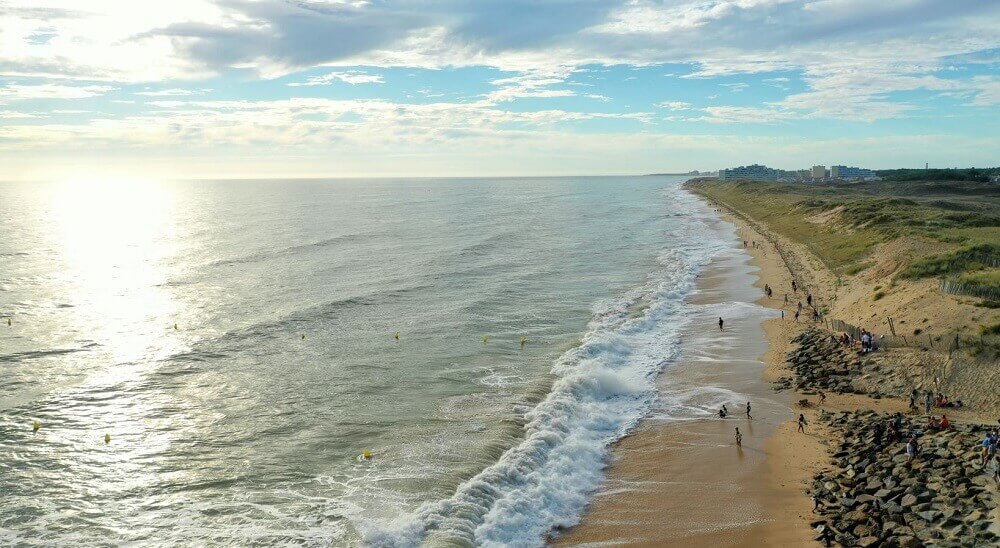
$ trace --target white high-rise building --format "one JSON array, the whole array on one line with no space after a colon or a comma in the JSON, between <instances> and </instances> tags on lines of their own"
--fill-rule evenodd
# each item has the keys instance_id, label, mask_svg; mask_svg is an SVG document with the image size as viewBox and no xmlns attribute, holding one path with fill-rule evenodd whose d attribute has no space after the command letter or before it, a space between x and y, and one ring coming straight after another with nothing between
<instances>
[{"instance_id":1,"label":"white high-rise building","mask_svg":"<svg viewBox=\"0 0 1000 548\"><path fill-rule=\"evenodd\" d=\"M848 180L863 179L870 179L875 177L874 171L869 169L839 165L831 166L831 178Z\"/></svg>"},{"instance_id":2,"label":"white high-rise building","mask_svg":"<svg viewBox=\"0 0 1000 548\"><path fill-rule=\"evenodd\" d=\"M811 179L822 179L826 177L826 170L825 166L821 165L814 165L811 169Z\"/></svg>"},{"instance_id":3,"label":"white high-rise building","mask_svg":"<svg viewBox=\"0 0 1000 548\"><path fill-rule=\"evenodd\" d=\"M763 165L754 164L749 166L742 166L735 168L724 169L719 171L719 178L723 180L739 180L770 181L777 181L779 173L776 169L769 168Z\"/></svg>"}]
</instances>

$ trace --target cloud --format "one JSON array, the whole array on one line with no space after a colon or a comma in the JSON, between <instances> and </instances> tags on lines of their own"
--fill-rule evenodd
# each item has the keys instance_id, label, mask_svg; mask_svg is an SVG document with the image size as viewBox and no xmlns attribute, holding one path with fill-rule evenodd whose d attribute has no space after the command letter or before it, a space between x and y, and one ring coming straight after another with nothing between
<instances>
[{"instance_id":1,"label":"cloud","mask_svg":"<svg viewBox=\"0 0 1000 548\"><path fill-rule=\"evenodd\" d=\"M622 120L645 124L652 121L651 113L618 113L578 112L555 109L520 111L505 109L486 99L472 102L403 103L380 100L339 100L320 98L292 98L272 101L245 101L164 100L145 103L154 110L120 118L100 118L79 125L61 124L0 127L0 139L27 149L57 145L72 147L102 146L134 148L141 147L156 148L273 147L293 147L297 150L320 149L332 145L355 147L362 150L384 150L445 141L471 143L481 140L509 139L528 131L538 131L555 125L606 119Z\"/></svg>"},{"instance_id":2,"label":"cloud","mask_svg":"<svg viewBox=\"0 0 1000 548\"><path fill-rule=\"evenodd\" d=\"M320 86L331 85L334 81L338 81L354 85L361 84L381 84L385 82L381 75L374 75L361 71L354 70L342 72L332 72L322 76L311 77L305 82L293 82L286 85L294 87L303 86Z\"/></svg>"},{"instance_id":3,"label":"cloud","mask_svg":"<svg viewBox=\"0 0 1000 548\"><path fill-rule=\"evenodd\" d=\"M910 0L882 3L859 0L414 0L291 0L287 1L193 0L124 3L112 0L6 0L0 7L0 99L6 108L0 134L5 150L108 147L184 150L249 150L266 145L298 149L395 152L471 143L495 150L547 136L592 155L591 141L561 129L614 123L633 131L664 116L692 124L782 124L796 119L874 122L927 114L934 105L911 97L942 96L978 114L1000 103L996 75L1000 3L993 0ZM383 84L355 89L351 95L437 98L422 81L411 90L376 73L391 66L433 70L483 66L502 73L484 93L433 85L465 100L417 105L378 99L318 102L292 97L301 86ZM656 85L713 89L702 109L680 100L657 103L658 113L595 113L625 87L617 76L592 89L569 80L585 66L606 77L612 66L647 67L664 64L677 78ZM113 114L95 114L83 121L39 124L37 108L13 108L13 101L40 99L67 100L99 97L116 89L143 89L134 94L157 99L129 103L117 98ZM196 101L209 77L233 97L280 97L272 101ZM564 101L581 111L548 108L557 102L534 101L512 106L519 99L582 97L593 101ZM678 146L683 142L649 132L622 141ZM264 81L291 75L289 87ZM717 94L719 82L741 95ZM713 145L733 146L734 141L716 139ZM662 95L689 97L669 88Z\"/></svg>"},{"instance_id":4,"label":"cloud","mask_svg":"<svg viewBox=\"0 0 1000 548\"><path fill-rule=\"evenodd\" d=\"M563 84L568 76L572 73L572 69L565 67L559 67L549 71L535 71L516 76L492 80L491 84L499 87L499 89L487 95L487 99L492 103L508 102L520 98L546 98L575 96L577 92L567 89L554 89L550 86Z\"/></svg>"},{"instance_id":5,"label":"cloud","mask_svg":"<svg viewBox=\"0 0 1000 548\"><path fill-rule=\"evenodd\" d=\"M720 83L721 86L729 88L731 92L740 92L748 88L749 84L740 82L738 83Z\"/></svg>"},{"instance_id":6,"label":"cloud","mask_svg":"<svg viewBox=\"0 0 1000 548\"><path fill-rule=\"evenodd\" d=\"M752 107L730 106L711 106L701 110L705 115L684 119L689 122L705 122L715 124L745 123L766 124L803 116L791 110L774 107Z\"/></svg>"},{"instance_id":7,"label":"cloud","mask_svg":"<svg viewBox=\"0 0 1000 548\"><path fill-rule=\"evenodd\" d=\"M135 95L146 96L189 96L211 92L212 90L207 88L195 89L170 88L168 89L135 92Z\"/></svg>"},{"instance_id":8,"label":"cloud","mask_svg":"<svg viewBox=\"0 0 1000 548\"><path fill-rule=\"evenodd\" d=\"M45 115L35 113L21 112L5 110L0 110L0 119L29 119L44 118Z\"/></svg>"},{"instance_id":9,"label":"cloud","mask_svg":"<svg viewBox=\"0 0 1000 548\"><path fill-rule=\"evenodd\" d=\"M653 106L674 111L687 110L692 107L691 103L686 102L682 101L667 101L665 102L658 103Z\"/></svg>"},{"instance_id":10,"label":"cloud","mask_svg":"<svg viewBox=\"0 0 1000 548\"><path fill-rule=\"evenodd\" d=\"M975 97L968 104L971 106L993 106L1000 105L1000 78L988 76L978 76L973 78L973 82L976 86L974 90Z\"/></svg>"},{"instance_id":11,"label":"cloud","mask_svg":"<svg viewBox=\"0 0 1000 548\"><path fill-rule=\"evenodd\" d=\"M85 85L79 86L52 84L35 84L29 85L9 84L0 88L0 100L59 99L79 99L99 96L116 89L112 86L100 85Z\"/></svg>"}]
</instances>

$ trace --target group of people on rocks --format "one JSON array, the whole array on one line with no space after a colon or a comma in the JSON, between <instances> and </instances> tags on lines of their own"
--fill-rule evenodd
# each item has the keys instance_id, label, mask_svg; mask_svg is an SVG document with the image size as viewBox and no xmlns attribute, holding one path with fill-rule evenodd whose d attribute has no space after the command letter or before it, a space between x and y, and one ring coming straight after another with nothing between
<instances>
[{"instance_id":1,"label":"group of people on rocks","mask_svg":"<svg viewBox=\"0 0 1000 548\"><path fill-rule=\"evenodd\" d=\"M845 332L836 340L843 346L848 347L853 347L857 344L860 344L861 353L868 353L879 349L879 342L878 337L866 330L862 329L860 338L856 339L853 335Z\"/></svg>"},{"instance_id":2,"label":"group of people on rocks","mask_svg":"<svg viewBox=\"0 0 1000 548\"><path fill-rule=\"evenodd\" d=\"M902 430L902 414L897 412L892 418L882 423L875 423L874 430L876 440L884 437L885 441L890 442L897 442L901 440L903 435Z\"/></svg>"},{"instance_id":3,"label":"group of people on rocks","mask_svg":"<svg viewBox=\"0 0 1000 548\"><path fill-rule=\"evenodd\" d=\"M939 391L936 396L929 389L923 392L924 413L930 415L932 408L954 408L956 409L964 407L964 403L960 398L950 399ZM909 396L909 409L917 409L917 400L921 393L915 388L911 392Z\"/></svg>"}]
</instances>

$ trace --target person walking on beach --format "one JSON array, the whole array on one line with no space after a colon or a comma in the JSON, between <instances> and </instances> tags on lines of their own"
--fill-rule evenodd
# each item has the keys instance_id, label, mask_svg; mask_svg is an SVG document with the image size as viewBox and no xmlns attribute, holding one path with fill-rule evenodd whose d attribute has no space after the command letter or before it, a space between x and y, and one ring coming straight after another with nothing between
<instances>
[{"instance_id":1,"label":"person walking on beach","mask_svg":"<svg viewBox=\"0 0 1000 548\"><path fill-rule=\"evenodd\" d=\"M718 323L720 331L724 330L724 321L720 316L718 322Z\"/></svg>"},{"instance_id":2,"label":"person walking on beach","mask_svg":"<svg viewBox=\"0 0 1000 548\"><path fill-rule=\"evenodd\" d=\"M738 427L736 427L735 430L735 438L737 447L741 447L742 445L742 435L740 432Z\"/></svg>"},{"instance_id":3,"label":"person walking on beach","mask_svg":"<svg viewBox=\"0 0 1000 548\"><path fill-rule=\"evenodd\" d=\"M797 284L795 280L792 280L792 284L791 282L792 288L794 293L797 293L797 288L798 288Z\"/></svg>"},{"instance_id":4,"label":"person walking on beach","mask_svg":"<svg viewBox=\"0 0 1000 548\"><path fill-rule=\"evenodd\" d=\"M822 405L825 403L826 399L826 394L822 391L818 391L818 395L820 396L820 405Z\"/></svg>"},{"instance_id":5,"label":"person walking on beach","mask_svg":"<svg viewBox=\"0 0 1000 548\"><path fill-rule=\"evenodd\" d=\"M804 427L807 423L806 418L805 420L804 414L800 414L797 421L798 425L797 429L799 433L804 433Z\"/></svg>"},{"instance_id":6,"label":"person walking on beach","mask_svg":"<svg viewBox=\"0 0 1000 548\"><path fill-rule=\"evenodd\" d=\"M930 414L932 406L933 400L932 396L930 391L925 391L924 401L925 407L925 414Z\"/></svg>"},{"instance_id":7,"label":"person walking on beach","mask_svg":"<svg viewBox=\"0 0 1000 548\"><path fill-rule=\"evenodd\" d=\"M751 415L751 403L748 401L746 405L746 415L748 419L752 420L753 418Z\"/></svg>"}]
</instances>

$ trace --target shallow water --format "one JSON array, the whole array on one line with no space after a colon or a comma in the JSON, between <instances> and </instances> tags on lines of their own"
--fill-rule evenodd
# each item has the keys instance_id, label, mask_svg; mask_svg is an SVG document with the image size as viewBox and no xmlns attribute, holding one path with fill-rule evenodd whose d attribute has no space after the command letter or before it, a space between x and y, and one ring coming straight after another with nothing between
<instances>
[{"instance_id":1,"label":"shallow water","mask_svg":"<svg viewBox=\"0 0 1000 548\"><path fill-rule=\"evenodd\" d=\"M657 400L654 377L677 354L682 305L698 270L727 245L707 209L669 177L606 178L179 182L126 185L0 184L0 314L12 321L0 334L0 541L32 543L370 544L407 545L428 541L486 544L537 544L550 527L574 523L600 479L607 445L631 427ZM357 460L365 448L375 455L371 461Z\"/></svg>"}]
</instances>

